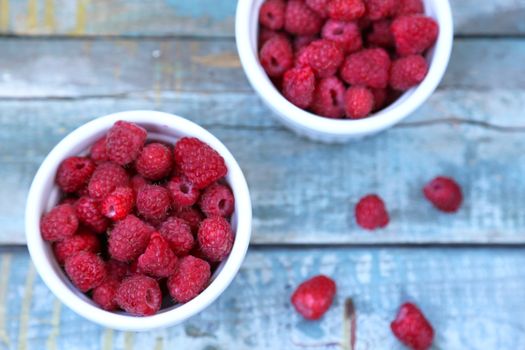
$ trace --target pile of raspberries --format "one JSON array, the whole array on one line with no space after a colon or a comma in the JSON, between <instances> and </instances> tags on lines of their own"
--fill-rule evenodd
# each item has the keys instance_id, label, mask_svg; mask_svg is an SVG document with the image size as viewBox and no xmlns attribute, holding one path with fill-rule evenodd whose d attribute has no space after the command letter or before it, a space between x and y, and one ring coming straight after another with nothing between
<instances>
[{"instance_id":1,"label":"pile of raspberries","mask_svg":"<svg viewBox=\"0 0 525 350\"><path fill-rule=\"evenodd\" d=\"M298 107L324 117L357 119L364 118L392 103L403 92L420 83L426 76L429 67L423 54L436 42L439 29L435 20L424 15L423 0L266 0L261 6L259 14L259 58L262 66L278 90L292 103Z\"/></svg>"},{"instance_id":2,"label":"pile of raspberries","mask_svg":"<svg viewBox=\"0 0 525 350\"><path fill-rule=\"evenodd\" d=\"M153 315L163 307L187 302L195 297L207 287L214 269L230 252L235 238L229 221L234 210L234 195L224 179L227 169L223 158L211 147L196 138L183 137L173 145L148 140L147 130L133 123L118 120L105 136L93 144L88 156L75 156L65 159L57 169L56 182L63 194L62 201L41 218L40 228L43 239L51 243L57 262L62 266L74 286L91 297L102 308L110 311L123 310L134 315Z\"/></svg>"}]
</instances>

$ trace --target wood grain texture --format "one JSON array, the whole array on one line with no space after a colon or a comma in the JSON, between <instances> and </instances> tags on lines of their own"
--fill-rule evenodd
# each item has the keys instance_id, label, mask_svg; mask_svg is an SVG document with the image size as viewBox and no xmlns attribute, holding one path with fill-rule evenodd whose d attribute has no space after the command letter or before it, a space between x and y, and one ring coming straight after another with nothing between
<instances>
[{"instance_id":1,"label":"wood grain texture","mask_svg":"<svg viewBox=\"0 0 525 350\"><path fill-rule=\"evenodd\" d=\"M356 311L356 349L403 349L390 332L389 323L393 318L399 305L406 300L414 301L422 308L436 330L435 349L459 350L470 349L522 349L525 345L525 305L525 257L521 249L504 248L486 249L426 249L332 248L292 250L252 248L237 277L223 295L205 311L181 324L164 330L142 333L129 333L107 330L81 318L59 303L35 273L25 250L4 253L9 255L11 260L7 296L2 305L5 310L5 332L8 342L0 343L0 349L42 349L51 344L56 350L94 349L170 349L177 348L200 349L348 349L348 336L343 328L345 298L352 298ZM294 312L289 302L289 297L295 287L306 278L319 273L330 275L337 281L338 289L334 305L319 322L306 322Z\"/></svg>"},{"instance_id":2,"label":"wood grain texture","mask_svg":"<svg viewBox=\"0 0 525 350\"><path fill-rule=\"evenodd\" d=\"M83 0L1 0L0 5L0 31L5 34L28 35L95 36L171 36L182 35L187 36L230 37L234 36L234 21L236 1L232 0L220 1L205 0L189 1L165 0L149 0L146 7L144 2L139 0L107 0L103 1ZM454 18L456 33L463 35L522 35L525 31L523 20L525 13L525 0L490 0L486 1L466 0L451 0Z\"/></svg>"}]
</instances>

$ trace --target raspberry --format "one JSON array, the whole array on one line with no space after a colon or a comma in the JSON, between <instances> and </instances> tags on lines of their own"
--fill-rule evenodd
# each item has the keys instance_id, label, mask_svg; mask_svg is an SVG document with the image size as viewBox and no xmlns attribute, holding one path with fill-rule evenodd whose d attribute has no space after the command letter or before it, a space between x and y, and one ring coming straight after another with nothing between
<instances>
[{"instance_id":1,"label":"raspberry","mask_svg":"<svg viewBox=\"0 0 525 350\"><path fill-rule=\"evenodd\" d=\"M386 105L388 94L388 90L386 89L370 89L373 95L374 102L374 106L373 111L376 111L381 109Z\"/></svg>"},{"instance_id":2,"label":"raspberry","mask_svg":"<svg viewBox=\"0 0 525 350\"><path fill-rule=\"evenodd\" d=\"M318 275L301 283L294 292L291 297L291 303L295 308L305 319L314 320L321 318L331 305L336 292L336 283L330 278L323 275Z\"/></svg>"},{"instance_id":3,"label":"raspberry","mask_svg":"<svg viewBox=\"0 0 525 350\"><path fill-rule=\"evenodd\" d=\"M175 176L168 182L167 187L170 193L173 205L178 208L194 205L198 200L200 195L200 191L196 188L194 186L188 179L183 176Z\"/></svg>"},{"instance_id":4,"label":"raspberry","mask_svg":"<svg viewBox=\"0 0 525 350\"><path fill-rule=\"evenodd\" d=\"M170 172L172 168L172 155L170 149L161 143L152 143L145 146L135 162L135 168L140 175L149 180L159 180L167 176Z\"/></svg>"},{"instance_id":5,"label":"raspberry","mask_svg":"<svg viewBox=\"0 0 525 350\"><path fill-rule=\"evenodd\" d=\"M463 198L461 188L453 178L438 176L424 186L423 191L426 198L438 209L445 212L456 212L461 205Z\"/></svg>"},{"instance_id":6,"label":"raspberry","mask_svg":"<svg viewBox=\"0 0 525 350\"><path fill-rule=\"evenodd\" d=\"M313 70L309 67L302 67L300 68L294 68L289 70L284 74L282 92L285 98L298 107L304 109L309 107L313 100L313 95L315 88L315 78Z\"/></svg>"},{"instance_id":7,"label":"raspberry","mask_svg":"<svg viewBox=\"0 0 525 350\"><path fill-rule=\"evenodd\" d=\"M332 0L306 0L305 2L307 6L315 12L321 17L323 18L327 17L328 13L327 14L327 9L328 3Z\"/></svg>"},{"instance_id":8,"label":"raspberry","mask_svg":"<svg viewBox=\"0 0 525 350\"><path fill-rule=\"evenodd\" d=\"M118 288L115 299L120 308L131 314L143 316L153 315L160 310L162 299L162 294L158 283L152 278L142 275L137 275L126 278Z\"/></svg>"},{"instance_id":9,"label":"raspberry","mask_svg":"<svg viewBox=\"0 0 525 350\"><path fill-rule=\"evenodd\" d=\"M322 38L330 40L338 44L341 49L346 53L350 53L358 51L362 48L362 41L361 32L359 28L356 23L352 22L347 22L334 20L330 20L326 21L322 29Z\"/></svg>"},{"instance_id":10,"label":"raspberry","mask_svg":"<svg viewBox=\"0 0 525 350\"><path fill-rule=\"evenodd\" d=\"M391 27L391 20L381 20L372 23L372 28L370 32L367 36L367 40L370 45L377 46L385 48L390 48L394 46L394 41L390 27Z\"/></svg>"},{"instance_id":11,"label":"raspberry","mask_svg":"<svg viewBox=\"0 0 525 350\"><path fill-rule=\"evenodd\" d=\"M394 90L404 91L422 82L426 75L428 70L428 65L424 57L420 55L411 55L409 56L402 57L392 62L390 77L390 85Z\"/></svg>"},{"instance_id":12,"label":"raspberry","mask_svg":"<svg viewBox=\"0 0 525 350\"><path fill-rule=\"evenodd\" d=\"M327 6L328 17L335 20L346 21L350 21L355 20L361 17L365 14L366 9L364 4L362 0L331 0Z\"/></svg>"},{"instance_id":13,"label":"raspberry","mask_svg":"<svg viewBox=\"0 0 525 350\"><path fill-rule=\"evenodd\" d=\"M222 217L206 218L201 224L198 233L198 240L200 249L208 261L221 261L230 253L233 243L234 238L230 224Z\"/></svg>"},{"instance_id":14,"label":"raspberry","mask_svg":"<svg viewBox=\"0 0 525 350\"><path fill-rule=\"evenodd\" d=\"M397 53L402 56L405 56L415 54L420 54L433 45L437 38L438 34L438 24L432 18L421 15L410 15L398 17L391 23L391 30L393 35Z\"/></svg>"},{"instance_id":15,"label":"raspberry","mask_svg":"<svg viewBox=\"0 0 525 350\"><path fill-rule=\"evenodd\" d=\"M115 299L120 283L118 280L112 279L107 279L99 286L94 289L92 294L92 298L95 303L99 305L102 309L110 311L114 311L118 309L118 305L115 300Z\"/></svg>"},{"instance_id":16,"label":"raspberry","mask_svg":"<svg viewBox=\"0 0 525 350\"><path fill-rule=\"evenodd\" d=\"M59 166L56 177L56 182L62 191L69 193L77 192L87 184L95 169L95 163L90 159L86 157L68 157Z\"/></svg>"},{"instance_id":17,"label":"raspberry","mask_svg":"<svg viewBox=\"0 0 525 350\"><path fill-rule=\"evenodd\" d=\"M188 256L181 258L176 266L174 274L168 278L167 285L170 294L175 302L184 303L189 301L194 298L206 288L211 276L210 266L208 262L190 255Z\"/></svg>"},{"instance_id":18,"label":"raspberry","mask_svg":"<svg viewBox=\"0 0 525 350\"><path fill-rule=\"evenodd\" d=\"M149 243L145 251L138 259L138 269L143 273L145 273L153 277L161 278L170 276L174 271L177 260L177 258L171 249L167 241L159 233L152 233Z\"/></svg>"},{"instance_id":19,"label":"raspberry","mask_svg":"<svg viewBox=\"0 0 525 350\"><path fill-rule=\"evenodd\" d=\"M374 194L370 194L360 199L358 203L355 208L355 215L358 225L365 229L372 230L379 228L385 227L389 222L389 216L384 203L382 199L378 196Z\"/></svg>"},{"instance_id":20,"label":"raspberry","mask_svg":"<svg viewBox=\"0 0 525 350\"><path fill-rule=\"evenodd\" d=\"M341 65L344 59L343 53L340 47L335 42L325 39L321 39L310 43L306 52L308 64L314 71L318 77L322 78L326 77L333 76Z\"/></svg>"},{"instance_id":21,"label":"raspberry","mask_svg":"<svg viewBox=\"0 0 525 350\"><path fill-rule=\"evenodd\" d=\"M293 50L290 41L284 35L278 35L267 40L263 45L260 51L259 56L261 64L265 70L269 77L277 77L282 76L283 73L293 65Z\"/></svg>"},{"instance_id":22,"label":"raspberry","mask_svg":"<svg viewBox=\"0 0 525 350\"><path fill-rule=\"evenodd\" d=\"M267 41L276 36L282 35L284 35L279 32L271 30L265 27L259 27L258 44L258 46L259 50Z\"/></svg>"},{"instance_id":23,"label":"raspberry","mask_svg":"<svg viewBox=\"0 0 525 350\"><path fill-rule=\"evenodd\" d=\"M150 237L154 230L154 229L133 215L128 215L125 219L116 223L108 238L108 250L111 257L116 260L123 262L129 262L135 259L144 252L148 244Z\"/></svg>"},{"instance_id":24,"label":"raspberry","mask_svg":"<svg viewBox=\"0 0 525 350\"><path fill-rule=\"evenodd\" d=\"M171 205L170 195L168 190L163 187L156 185L150 185L148 184L141 187L138 192L136 200L136 207L139 214L147 220L163 220L167 215Z\"/></svg>"},{"instance_id":25,"label":"raspberry","mask_svg":"<svg viewBox=\"0 0 525 350\"><path fill-rule=\"evenodd\" d=\"M200 226L200 224L204 218L201 212L198 210L192 207L186 207L178 210L175 214L175 216L182 219L188 223L193 233L196 234Z\"/></svg>"},{"instance_id":26,"label":"raspberry","mask_svg":"<svg viewBox=\"0 0 525 350\"><path fill-rule=\"evenodd\" d=\"M367 16L373 21L380 20L391 16L395 13L398 4L398 0L365 0L367 12Z\"/></svg>"},{"instance_id":27,"label":"raspberry","mask_svg":"<svg viewBox=\"0 0 525 350\"><path fill-rule=\"evenodd\" d=\"M295 58L294 62L295 68L298 68L309 67L309 50L310 52L309 45L299 49L295 56Z\"/></svg>"},{"instance_id":28,"label":"raspberry","mask_svg":"<svg viewBox=\"0 0 525 350\"><path fill-rule=\"evenodd\" d=\"M345 110L347 117L353 119L358 119L366 117L370 114L374 107L374 97L371 91L365 87L359 86L353 86L348 88L344 96Z\"/></svg>"},{"instance_id":29,"label":"raspberry","mask_svg":"<svg viewBox=\"0 0 525 350\"><path fill-rule=\"evenodd\" d=\"M55 257L57 261L62 266L68 258L77 253L81 251L88 251L96 254L100 252L100 243L96 235L87 230L83 230L82 227L75 235L67 238L62 241L57 242L53 245L53 249Z\"/></svg>"},{"instance_id":30,"label":"raspberry","mask_svg":"<svg viewBox=\"0 0 525 350\"><path fill-rule=\"evenodd\" d=\"M99 204L97 201L91 198L84 196L79 199L75 204L76 214L80 222L90 228L97 233L105 232L108 227L108 222L107 218L102 215Z\"/></svg>"},{"instance_id":31,"label":"raspberry","mask_svg":"<svg viewBox=\"0 0 525 350\"><path fill-rule=\"evenodd\" d=\"M121 165L125 165L134 161L138 156L143 147L147 137L147 131L136 124L124 121L117 121L108 132L106 140L106 151L109 159Z\"/></svg>"},{"instance_id":32,"label":"raspberry","mask_svg":"<svg viewBox=\"0 0 525 350\"><path fill-rule=\"evenodd\" d=\"M295 52L299 51L312 43L313 41L318 40L318 36L298 36L294 38L293 44L293 48Z\"/></svg>"},{"instance_id":33,"label":"raspberry","mask_svg":"<svg viewBox=\"0 0 525 350\"><path fill-rule=\"evenodd\" d=\"M116 281L121 281L128 273L128 265L125 263L112 259L111 259L106 262L106 269L108 278L118 280Z\"/></svg>"},{"instance_id":34,"label":"raspberry","mask_svg":"<svg viewBox=\"0 0 525 350\"><path fill-rule=\"evenodd\" d=\"M150 183L140 175L136 175L132 177L130 181L131 187L136 195L141 187L144 185Z\"/></svg>"},{"instance_id":35,"label":"raspberry","mask_svg":"<svg viewBox=\"0 0 525 350\"><path fill-rule=\"evenodd\" d=\"M100 285L105 279L107 274L104 261L99 256L87 251L80 251L67 259L65 263L65 270L72 283L82 292L86 292Z\"/></svg>"},{"instance_id":36,"label":"raspberry","mask_svg":"<svg viewBox=\"0 0 525 350\"><path fill-rule=\"evenodd\" d=\"M131 212L134 206L134 202L135 196L134 191L129 187L118 187L104 199L101 205L101 213L108 218L114 221L122 220Z\"/></svg>"},{"instance_id":37,"label":"raspberry","mask_svg":"<svg viewBox=\"0 0 525 350\"><path fill-rule=\"evenodd\" d=\"M390 65L390 59L387 52L381 48L374 48L370 49L365 49L348 56L344 62L341 69L341 76L344 81L351 85L363 85L374 88L385 88L388 84Z\"/></svg>"},{"instance_id":38,"label":"raspberry","mask_svg":"<svg viewBox=\"0 0 525 350\"><path fill-rule=\"evenodd\" d=\"M97 164L99 164L105 162L109 160L106 150L106 135L98 140L91 146L90 153L90 158Z\"/></svg>"},{"instance_id":39,"label":"raspberry","mask_svg":"<svg viewBox=\"0 0 525 350\"><path fill-rule=\"evenodd\" d=\"M322 21L320 16L306 5L303 0L289 0L286 7L285 14L285 23L284 27L287 32L296 35L314 35L320 32Z\"/></svg>"},{"instance_id":40,"label":"raspberry","mask_svg":"<svg viewBox=\"0 0 525 350\"><path fill-rule=\"evenodd\" d=\"M177 142L175 146L175 160L182 173L193 183L196 188L201 189L206 187L212 183L218 180L226 175L227 169L224 160L220 154L203 142L195 138L184 137Z\"/></svg>"},{"instance_id":41,"label":"raspberry","mask_svg":"<svg viewBox=\"0 0 525 350\"><path fill-rule=\"evenodd\" d=\"M398 0L399 3L397 7L395 15L397 16L401 16L413 14L423 14L424 12L424 6L422 0Z\"/></svg>"},{"instance_id":42,"label":"raspberry","mask_svg":"<svg viewBox=\"0 0 525 350\"><path fill-rule=\"evenodd\" d=\"M183 256L189 253L193 247L194 243L194 239L192 233L191 226L184 220L180 218L176 217L169 217L166 221L162 223L159 229L160 234L167 240L172 251L178 256Z\"/></svg>"},{"instance_id":43,"label":"raspberry","mask_svg":"<svg viewBox=\"0 0 525 350\"><path fill-rule=\"evenodd\" d=\"M313 101L311 107L312 111L318 115L331 118L341 118L344 114L344 102L345 88L342 82L336 76L322 79L318 81L314 94Z\"/></svg>"},{"instance_id":44,"label":"raspberry","mask_svg":"<svg viewBox=\"0 0 525 350\"><path fill-rule=\"evenodd\" d=\"M419 308L415 305L407 302L401 305L395 320L391 322L391 329L394 334L404 345L413 350L426 350L430 348L432 344L434 336L434 330Z\"/></svg>"},{"instance_id":45,"label":"raspberry","mask_svg":"<svg viewBox=\"0 0 525 350\"><path fill-rule=\"evenodd\" d=\"M74 235L78 227L78 220L74 208L69 204L62 204L55 207L48 213L43 216L40 223L40 228L43 239L51 242L63 240Z\"/></svg>"},{"instance_id":46,"label":"raspberry","mask_svg":"<svg viewBox=\"0 0 525 350\"><path fill-rule=\"evenodd\" d=\"M202 211L207 217L218 216L229 218L232 214L234 210L235 204L234 197L230 188L227 186L219 184L213 184L207 188L201 196L199 204Z\"/></svg>"},{"instance_id":47,"label":"raspberry","mask_svg":"<svg viewBox=\"0 0 525 350\"><path fill-rule=\"evenodd\" d=\"M109 194L118 186L127 186L129 182L128 176L125 170L117 164L112 162L107 162L99 165L94 172L89 182L88 187L89 194L93 199L100 200L104 199Z\"/></svg>"},{"instance_id":48,"label":"raspberry","mask_svg":"<svg viewBox=\"0 0 525 350\"><path fill-rule=\"evenodd\" d=\"M285 16L285 9L286 5L283 0L266 0L262 5L260 9L259 16L259 23L264 26L270 29L275 30L280 30L284 26Z\"/></svg>"}]
</instances>

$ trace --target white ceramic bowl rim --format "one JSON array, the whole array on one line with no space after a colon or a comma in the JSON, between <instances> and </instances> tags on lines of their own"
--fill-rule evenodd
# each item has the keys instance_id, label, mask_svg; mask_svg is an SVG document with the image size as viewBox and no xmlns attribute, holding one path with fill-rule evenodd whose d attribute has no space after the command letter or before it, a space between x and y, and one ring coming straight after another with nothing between
<instances>
[{"instance_id":1,"label":"white ceramic bowl rim","mask_svg":"<svg viewBox=\"0 0 525 350\"><path fill-rule=\"evenodd\" d=\"M55 146L41 165L34 179L29 192L26 208L26 233L28 248L34 264L43 281L58 298L71 309L80 315L96 323L111 328L130 331L139 331L165 327L178 323L201 311L214 301L226 288L234 278L244 259L250 241L252 213L248 187L242 171L232 155L224 145L210 133L193 122L171 114L153 111L128 111L108 115L94 120L76 129ZM81 293L73 288L54 259L50 257L50 246L41 237L39 226L41 216L46 209L48 200L42 198L47 188L54 183L54 177L59 164L80 141L91 135L101 136L118 120L124 120L141 124L154 124L161 127L166 127L175 132L196 137L207 143L222 155L228 168L227 178L235 197L235 212L232 221L236 221L235 240L232 250L227 260L223 262L210 285L194 299L184 304L162 311L156 315L145 317L137 317L121 313L109 312L99 308Z\"/></svg>"},{"instance_id":2,"label":"white ceramic bowl rim","mask_svg":"<svg viewBox=\"0 0 525 350\"><path fill-rule=\"evenodd\" d=\"M370 134L395 124L410 114L422 104L432 93L436 88L445 72L452 48L453 36L453 23L449 0L434 0L435 5L430 10L427 0L425 9L433 11L432 15L436 18L440 28L438 38L433 49L434 54L429 65L429 70L423 82L416 87L408 91L393 104L367 118L354 120L348 120L324 118L298 108L283 97L279 91L274 87L258 60L257 47L257 40L252 38L255 34L257 23L252 23L257 16L258 6L254 6L254 0L240 0L237 5L236 22L236 34L237 46L241 62L245 72L254 89L285 118L289 119L295 123L310 129L329 134L341 135L354 134Z\"/></svg>"}]
</instances>

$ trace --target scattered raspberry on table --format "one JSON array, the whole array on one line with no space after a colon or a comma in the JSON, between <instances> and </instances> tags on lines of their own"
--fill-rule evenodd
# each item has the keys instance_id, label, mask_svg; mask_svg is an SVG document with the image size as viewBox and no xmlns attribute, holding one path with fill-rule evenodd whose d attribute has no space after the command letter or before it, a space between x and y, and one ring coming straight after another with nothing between
<instances>
[{"instance_id":1,"label":"scattered raspberry on table","mask_svg":"<svg viewBox=\"0 0 525 350\"><path fill-rule=\"evenodd\" d=\"M413 350L428 350L432 344L434 336L434 331L431 325L422 312L415 304L407 302L401 305L395 320L391 322L391 329L394 334L404 345Z\"/></svg>"},{"instance_id":2,"label":"scattered raspberry on table","mask_svg":"<svg viewBox=\"0 0 525 350\"><path fill-rule=\"evenodd\" d=\"M336 283L330 278L323 275L318 275L307 280L300 284L291 296L291 302L297 311L305 318L309 320L316 320L322 317L330 307L333 301L336 291Z\"/></svg>"}]
</instances>

